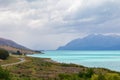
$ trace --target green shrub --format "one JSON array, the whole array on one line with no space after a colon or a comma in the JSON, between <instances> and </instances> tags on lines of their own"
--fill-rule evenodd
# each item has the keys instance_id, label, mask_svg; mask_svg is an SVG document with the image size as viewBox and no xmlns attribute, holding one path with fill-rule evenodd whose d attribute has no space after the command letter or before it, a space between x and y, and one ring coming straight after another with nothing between
<instances>
[{"instance_id":1,"label":"green shrub","mask_svg":"<svg viewBox=\"0 0 120 80\"><path fill-rule=\"evenodd\" d=\"M91 80L120 80L120 75L115 73L105 73L107 74L102 75L104 74L97 74L99 75L95 74L91 77Z\"/></svg>"},{"instance_id":2,"label":"green shrub","mask_svg":"<svg viewBox=\"0 0 120 80\"><path fill-rule=\"evenodd\" d=\"M106 77L106 80L120 80L120 75L115 73L107 73L105 77Z\"/></svg>"},{"instance_id":3,"label":"green shrub","mask_svg":"<svg viewBox=\"0 0 120 80\"><path fill-rule=\"evenodd\" d=\"M99 75L95 74L93 76L92 74L91 80L107 80L104 75L100 74ZM112 79L107 79L110 80Z\"/></svg>"},{"instance_id":4,"label":"green shrub","mask_svg":"<svg viewBox=\"0 0 120 80\"><path fill-rule=\"evenodd\" d=\"M8 51L1 49L0 50L0 59L3 59L4 60L8 58L9 56L9 55Z\"/></svg>"},{"instance_id":5,"label":"green shrub","mask_svg":"<svg viewBox=\"0 0 120 80\"><path fill-rule=\"evenodd\" d=\"M10 78L10 74L9 71L5 70L0 67L0 80L11 80Z\"/></svg>"},{"instance_id":6,"label":"green shrub","mask_svg":"<svg viewBox=\"0 0 120 80\"><path fill-rule=\"evenodd\" d=\"M105 76L104 75L100 73L98 76L98 80L106 80Z\"/></svg>"},{"instance_id":7,"label":"green shrub","mask_svg":"<svg viewBox=\"0 0 120 80\"><path fill-rule=\"evenodd\" d=\"M98 80L98 75L94 74L93 76L92 74L91 80Z\"/></svg>"},{"instance_id":8,"label":"green shrub","mask_svg":"<svg viewBox=\"0 0 120 80\"><path fill-rule=\"evenodd\" d=\"M66 67L82 67L84 66L80 66L75 64L69 63L71 64L61 63L61 66Z\"/></svg>"},{"instance_id":9,"label":"green shrub","mask_svg":"<svg viewBox=\"0 0 120 80\"><path fill-rule=\"evenodd\" d=\"M76 74L59 74L59 79L57 80L80 80L80 77Z\"/></svg>"},{"instance_id":10,"label":"green shrub","mask_svg":"<svg viewBox=\"0 0 120 80\"><path fill-rule=\"evenodd\" d=\"M84 78L91 78L94 73L94 72L92 68L88 68L86 71L80 72L79 71L79 75L78 73L79 77Z\"/></svg>"}]
</instances>

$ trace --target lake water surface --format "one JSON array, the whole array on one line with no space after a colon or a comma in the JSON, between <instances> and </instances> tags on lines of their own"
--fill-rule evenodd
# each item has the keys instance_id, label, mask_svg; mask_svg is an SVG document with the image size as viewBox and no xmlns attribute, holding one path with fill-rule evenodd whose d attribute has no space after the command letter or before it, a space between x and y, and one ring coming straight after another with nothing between
<instances>
[{"instance_id":1,"label":"lake water surface","mask_svg":"<svg viewBox=\"0 0 120 80\"><path fill-rule=\"evenodd\" d=\"M27 55L30 56L35 57L46 58L50 58L55 61L63 63L73 63L83 65L89 67L99 67L106 68L117 71L120 71L120 51L44 51L42 52L46 54L41 54Z\"/></svg>"}]
</instances>

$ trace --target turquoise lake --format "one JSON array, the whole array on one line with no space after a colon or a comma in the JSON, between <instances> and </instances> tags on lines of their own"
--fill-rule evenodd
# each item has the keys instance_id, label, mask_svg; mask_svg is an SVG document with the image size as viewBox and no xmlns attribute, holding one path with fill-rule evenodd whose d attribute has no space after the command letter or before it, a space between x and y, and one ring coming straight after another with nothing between
<instances>
[{"instance_id":1,"label":"turquoise lake","mask_svg":"<svg viewBox=\"0 0 120 80\"><path fill-rule=\"evenodd\" d=\"M120 51L43 51L44 54L40 54L28 55L29 56L35 57L46 58L50 58L55 61L63 63L72 63L81 65L89 67L98 67L105 68L117 71L120 71Z\"/></svg>"}]
</instances>

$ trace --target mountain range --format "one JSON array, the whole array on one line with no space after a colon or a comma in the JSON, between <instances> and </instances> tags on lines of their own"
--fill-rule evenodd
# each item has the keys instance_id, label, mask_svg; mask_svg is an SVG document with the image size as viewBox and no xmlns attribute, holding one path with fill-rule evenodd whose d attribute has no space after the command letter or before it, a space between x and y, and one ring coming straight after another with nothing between
<instances>
[{"instance_id":1,"label":"mountain range","mask_svg":"<svg viewBox=\"0 0 120 80\"><path fill-rule=\"evenodd\" d=\"M120 50L120 36L114 35L106 35L98 34L96 35L92 34L94 35L89 35L83 38L79 38L71 41L64 46L58 48L57 50Z\"/></svg>"},{"instance_id":2,"label":"mountain range","mask_svg":"<svg viewBox=\"0 0 120 80\"><path fill-rule=\"evenodd\" d=\"M27 53L28 54L35 53L35 51L25 47L13 41L8 39L0 38L0 48L7 50L7 51L15 53L15 52L20 51L22 53Z\"/></svg>"}]
</instances>

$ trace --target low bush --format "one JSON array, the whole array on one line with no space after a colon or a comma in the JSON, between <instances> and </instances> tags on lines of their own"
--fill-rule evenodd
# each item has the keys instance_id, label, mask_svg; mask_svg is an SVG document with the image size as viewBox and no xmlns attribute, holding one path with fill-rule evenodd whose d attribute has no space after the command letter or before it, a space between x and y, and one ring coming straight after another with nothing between
<instances>
[{"instance_id":1,"label":"low bush","mask_svg":"<svg viewBox=\"0 0 120 80\"><path fill-rule=\"evenodd\" d=\"M5 70L0 67L0 80L11 80L10 77L11 79L10 74L8 70Z\"/></svg>"},{"instance_id":2,"label":"low bush","mask_svg":"<svg viewBox=\"0 0 120 80\"><path fill-rule=\"evenodd\" d=\"M57 80L81 80L81 78L76 74L59 74L59 79Z\"/></svg>"},{"instance_id":3,"label":"low bush","mask_svg":"<svg viewBox=\"0 0 120 80\"><path fill-rule=\"evenodd\" d=\"M94 73L94 72L92 68L88 68L86 71L80 72L79 71L79 75L78 73L79 77L84 78L91 78Z\"/></svg>"},{"instance_id":4,"label":"low bush","mask_svg":"<svg viewBox=\"0 0 120 80\"><path fill-rule=\"evenodd\" d=\"M4 60L8 58L9 56L9 55L8 51L1 49L0 50L0 59L3 59Z\"/></svg>"}]
</instances>

